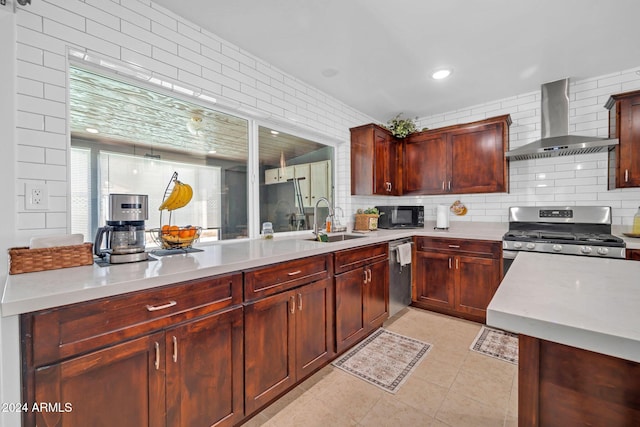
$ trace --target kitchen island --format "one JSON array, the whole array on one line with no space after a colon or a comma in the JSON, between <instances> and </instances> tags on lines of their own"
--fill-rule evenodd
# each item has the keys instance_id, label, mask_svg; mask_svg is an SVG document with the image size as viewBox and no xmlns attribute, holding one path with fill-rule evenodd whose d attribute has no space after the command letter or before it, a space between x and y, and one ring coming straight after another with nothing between
<instances>
[{"instance_id":1,"label":"kitchen island","mask_svg":"<svg viewBox=\"0 0 640 427\"><path fill-rule=\"evenodd\" d=\"M521 253L515 260L487 309L487 325L519 333L519 426L574 425L610 425L623 426L640 425L640 291L640 262L549 254Z\"/></svg>"}]
</instances>

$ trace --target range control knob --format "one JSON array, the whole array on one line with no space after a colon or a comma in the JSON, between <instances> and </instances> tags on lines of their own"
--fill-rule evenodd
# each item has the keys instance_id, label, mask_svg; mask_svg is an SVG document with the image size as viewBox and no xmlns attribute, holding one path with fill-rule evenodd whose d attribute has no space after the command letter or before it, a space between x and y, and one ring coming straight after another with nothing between
<instances>
[{"instance_id":1,"label":"range control knob","mask_svg":"<svg viewBox=\"0 0 640 427\"><path fill-rule=\"evenodd\" d=\"M554 244L552 247L552 250L555 252L560 252L562 249L562 245L558 244Z\"/></svg>"},{"instance_id":2,"label":"range control knob","mask_svg":"<svg viewBox=\"0 0 640 427\"><path fill-rule=\"evenodd\" d=\"M580 252L584 254L590 254L592 252L592 248L588 246L583 246L580 248Z\"/></svg>"},{"instance_id":3,"label":"range control knob","mask_svg":"<svg viewBox=\"0 0 640 427\"><path fill-rule=\"evenodd\" d=\"M609 251L608 248L604 247L601 247L597 249L597 253L600 255L607 255Z\"/></svg>"},{"instance_id":4,"label":"range control knob","mask_svg":"<svg viewBox=\"0 0 640 427\"><path fill-rule=\"evenodd\" d=\"M522 242L514 242L513 247L515 248L513 249L518 249L522 248Z\"/></svg>"},{"instance_id":5,"label":"range control knob","mask_svg":"<svg viewBox=\"0 0 640 427\"><path fill-rule=\"evenodd\" d=\"M530 250L534 249L536 245L534 245L536 244L531 242L526 244L526 248Z\"/></svg>"}]
</instances>

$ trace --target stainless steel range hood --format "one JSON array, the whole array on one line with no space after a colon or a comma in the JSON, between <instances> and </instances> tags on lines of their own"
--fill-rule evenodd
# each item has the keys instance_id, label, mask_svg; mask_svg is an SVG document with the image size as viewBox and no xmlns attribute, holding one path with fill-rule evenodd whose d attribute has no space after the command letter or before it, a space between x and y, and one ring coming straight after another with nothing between
<instances>
[{"instance_id":1,"label":"stainless steel range hood","mask_svg":"<svg viewBox=\"0 0 640 427\"><path fill-rule=\"evenodd\" d=\"M542 139L533 142L509 151L506 154L507 159L512 161L591 153L595 153L608 150L618 144L618 139L610 139L588 136L569 135L569 79L565 79L548 83L542 85L541 113Z\"/></svg>"}]
</instances>

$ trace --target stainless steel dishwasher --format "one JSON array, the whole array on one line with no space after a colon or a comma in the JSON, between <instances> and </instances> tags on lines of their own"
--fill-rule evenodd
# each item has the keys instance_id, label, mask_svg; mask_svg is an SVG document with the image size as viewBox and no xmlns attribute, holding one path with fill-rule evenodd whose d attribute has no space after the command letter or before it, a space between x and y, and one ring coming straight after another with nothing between
<instances>
[{"instance_id":1,"label":"stainless steel dishwasher","mask_svg":"<svg viewBox=\"0 0 640 427\"><path fill-rule=\"evenodd\" d=\"M398 260L398 255L397 246L407 243L411 244L412 238L405 238L395 240L389 242L389 316L391 317L404 308L410 305L411 301L411 264L401 266Z\"/></svg>"}]
</instances>

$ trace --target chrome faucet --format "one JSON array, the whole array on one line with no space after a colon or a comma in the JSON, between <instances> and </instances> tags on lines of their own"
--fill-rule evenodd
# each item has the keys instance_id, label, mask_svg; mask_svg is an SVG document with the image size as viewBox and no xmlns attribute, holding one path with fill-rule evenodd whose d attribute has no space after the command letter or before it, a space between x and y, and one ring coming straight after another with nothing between
<instances>
[{"instance_id":1,"label":"chrome faucet","mask_svg":"<svg viewBox=\"0 0 640 427\"><path fill-rule=\"evenodd\" d=\"M329 212L329 217L330 217L332 222L333 222L334 214L331 204L328 199L324 197L320 197L316 202L314 206L313 218L314 224L314 229L313 231L314 235L318 236L317 214L317 210L318 206L321 201L325 201L327 205Z\"/></svg>"}]
</instances>

